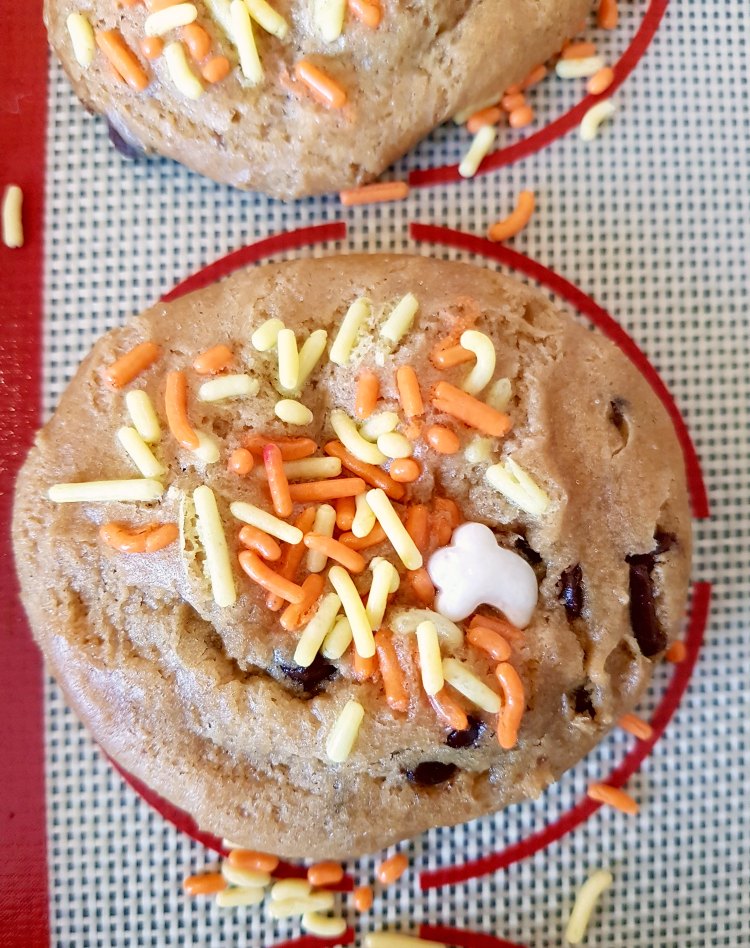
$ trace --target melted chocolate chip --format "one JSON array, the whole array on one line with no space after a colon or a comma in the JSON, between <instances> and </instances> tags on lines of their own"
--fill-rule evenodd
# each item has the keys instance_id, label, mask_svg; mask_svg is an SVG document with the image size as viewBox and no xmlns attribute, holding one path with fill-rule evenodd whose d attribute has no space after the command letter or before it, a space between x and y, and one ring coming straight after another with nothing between
<instances>
[{"instance_id":1,"label":"melted chocolate chip","mask_svg":"<svg viewBox=\"0 0 750 948\"><path fill-rule=\"evenodd\" d=\"M147 155L138 144L124 136L111 122L107 121L108 129L108 136L111 143L118 152L124 157L132 160L142 158Z\"/></svg>"},{"instance_id":2,"label":"melted chocolate chip","mask_svg":"<svg viewBox=\"0 0 750 948\"><path fill-rule=\"evenodd\" d=\"M677 538L675 534L657 529L654 535L655 547L652 555L657 556L666 553L677 543Z\"/></svg>"},{"instance_id":3,"label":"melted chocolate chip","mask_svg":"<svg viewBox=\"0 0 750 948\"><path fill-rule=\"evenodd\" d=\"M535 550L529 544L525 537L519 535L514 544L520 555L524 557L531 566L537 566L543 562L543 557Z\"/></svg>"},{"instance_id":4,"label":"melted chocolate chip","mask_svg":"<svg viewBox=\"0 0 750 948\"><path fill-rule=\"evenodd\" d=\"M322 682L330 678L336 671L335 666L325 661L319 654L310 666L306 667L280 662L278 666L284 675L301 686L306 693L315 694Z\"/></svg>"},{"instance_id":5,"label":"melted chocolate chip","mask_svg":"<svg viewBox=\"0 0 750 948\"><path fill-rule=\"evenodd\" d=\"M622 433L624 429L626 430L627 421L624 414L625 401L617 397L610 402L610 419L615 427Z\"/></svg>"},{"instance_id":6,"label":"melted chocolate chip","mask_svg":"<svg viewBox=\"0 0 750 948\"><path fill-rule=\"evenodd\" d=\"M412 783L424 786L434 786L442 783L450 779L458 769L455 764L433 761L420 763L414 770L406 771L406 778Z\"/></svg>"},{"instance_id":7,"label":"melted chocolate chip","mask_svg":"<svg viewBox=\"0 0 750 948\"><path fill-rule=\"evenodd\" d=\"M630 620L634 635L642 654L646 657L651 657L664 650L667 644L666 633L661 629L656 612L655 597L651 573L653 566L653 556L646 554L651 557L651 566L641 561L645 557L639 556L637 561L630 561Z\"/></svg>"},{"instance_id":8,"label":"melted chocolate chip","mask_svg":"<svg viewBox=\"0 0 750 948\"><path fill-rule=\"evenodd\" d=\"M454 749L463 749L476 745L480 739L485 729L485 724L480 720L472 717L468 717L469 727L464 730L451 730L448 734L445 743L450 747Z\"/></svg>"},{"instance_id":9,"label":"melted chocolate chip","mask_svg":"<svg viewBox=\"0 0 750 948\"><path fill-rule=\"evenodd\" d=\"M580 617L583 609L584 597L582 578L582 570L580 564L575 564L562 572L558 586L558 596L565 608L568 621L572 621Z\"/></svg>"},{"instance_id":10,"label":"melted chocolate chip","mask_svg":"<svg viewBox=\"0 0 750 948\"><path fill-rule=\"evenodd\" d=\"M595 716L595 708L592 701L591 696L587 688L582 685L570 694L570 699L574 710L577 715L586 715L593 719Z\"/></svg>"}]
</instances>

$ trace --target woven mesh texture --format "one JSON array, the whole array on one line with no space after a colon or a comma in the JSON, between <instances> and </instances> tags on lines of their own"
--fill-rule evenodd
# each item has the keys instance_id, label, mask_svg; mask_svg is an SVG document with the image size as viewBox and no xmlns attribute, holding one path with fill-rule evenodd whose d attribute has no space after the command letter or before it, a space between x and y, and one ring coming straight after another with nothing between
<instances>
[{"instance_id":1,"label":"woven mesh texture","mask_svg":"<svg viewBox=\"0 0 750 948\"><path fill-rule=\"evenodd\" d=\"M491 932L535 948L560 945L575 891L591 867L610 866L616 880L591 923L589 946L732 946L750 944L750 822L745 787L750 776L748 719L750 510L747 364L750 356L746 254L750 211L750 99L747 75L750 16L743 0L674 0L644 61L615 97L620 111L596 142L585 147L574 132L528 160L469 183L414 191L405 203L345 211L333 197L286 204L212 184L163 159L130 163L109 148L104 122L87 117L75 100L57 64L50 65L45 299L44 399L49 414L79 361L99 334L137 312L203 264L267 234L336 219L348 221L348 239L299 253L364 250L414 251L463 258L467 255L411 241L407 224L415 220L482 234L491 221L508 213L520 188L535 190L539 212L513 246L564 275L600 302L641 345L673 393L696 441L711 496L713 517L697 525L695 578L713 582L714 603L707 638L692 683L668 732L628 787L643 805L635 820L605 809L554 846L508 869L452 888L420 892L418 871L478 857L539 830L583 797L587 781L608 774L634 742L617 732L538 801L453 830L431 832L407 846L412 869L402 882L379 895L362 931L426 921ZM157 816L111 769L50 682L46 693L47 787L52 934L57 946L268 946L300 932L296 925L271 924L258 908L227 911L180 894L181 877L211 864L211 855ZM469 139L452 125L439 130L392 172L457 161ZM580 96L582 83L552 79L531 93L541 118L558 116ZM622 0L623 26L599 43L612 60L626 46L647 6L643 0ZM641 712L648 717L673 671L662 667ZM351 868L357 877L372 876L374 859Z\"/></svg>"}]
</instances>

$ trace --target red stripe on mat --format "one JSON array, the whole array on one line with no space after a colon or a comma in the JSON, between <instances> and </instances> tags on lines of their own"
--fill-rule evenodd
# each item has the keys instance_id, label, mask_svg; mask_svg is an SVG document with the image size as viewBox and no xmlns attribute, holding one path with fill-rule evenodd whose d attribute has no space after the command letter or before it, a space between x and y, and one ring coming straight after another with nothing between
<instances>
[{"instance_id":1,"label":"red stripe on mat","mask_svg":"<svg viewBox=\"0 0 750 948\"><path fill-rule=\"evenodd\" d=\"M355 935L353 929L347 928L343 934L335 938L320 938L310 935L291 940L284 941L276 944L271 948L335 948L340 945L348 945L353 943Z\"/></svg>"},{"instance_id":2,"label":"red stripe on mat","mask_svg":"<svg viewBox=\"0 0 750 948\"><path fill-rule=\"evenodd\" d=\"M623 55L613 67L615 78L611 86L600 96L588 96L556 120L529 136L488 156L481 165L477 174L482 175L513 163L539 151L578 126L589 108L600 99L609 98L625 81L645 54L657 30L670 0L652 0L637 32ZM422 187L455 182L462 180L458 172L458 165L448 165L437 168L419 169L410 172L408 180L411 187Z\"/></svg>"},{"instance_id":3,"label":"red stripe on mat","mask_svg":"<svg viewBox=\"0 0 750 948\"><path fill-rule=\"evenodd\" d=\"M446 943L459 948L524 948L526 947L516 942L509 941L490 934L469 931L461 929L443 926L437 926L422 924L419 929L420 938Z\"/></svg>"}]
</instances>

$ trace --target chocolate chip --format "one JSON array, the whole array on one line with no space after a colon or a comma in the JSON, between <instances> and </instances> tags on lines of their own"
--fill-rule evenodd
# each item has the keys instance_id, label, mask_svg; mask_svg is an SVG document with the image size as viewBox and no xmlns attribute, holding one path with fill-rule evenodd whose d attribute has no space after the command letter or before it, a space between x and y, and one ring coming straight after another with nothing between
<instances>
[{"instance_id":1,"label":"chocolate chip","mask_svg":"<svg viewBox=\"0 0 750 948\"><path fill-rule=\"evenodd\" d=\"M543 557L535 550L529 544L525 537L519 535L514 544L520 555L524 557L531 566L537 566L543 562Z\"/></svg>"},{"instance_id":2,"label":"chocolate chip","mask_svg":"<svg viewBox=\"0 0 750 948\"><path fill-rule=\"evenodd\" d=\"M677 538L675 534L657 529L654 534L655 548L652 555L657 556L668 552L671 548L677 544Z\"/></svg>"},{"instance_id":3,"label":"chocolate chip","mask_svg":"<svg viewBox=\"0 0 750 948\"><path fill-rule=\"evenodd\" d=\"M463 749L476 745L481 737L485 729L485 724L480 720L472 717L468 717L469 727L464 730L451 730L448 734L445 743L450 747L454 749Z\"/></svg>"},{"instance_id":4,"label":"chocolate chip","mask_svg":"<svg viewBox=\"0 0 750 948\"><path fill-rule=\"evenodd\" d=\"M558 586L558 597L564 605L568 621L572 621L580 617L584 602L584 595L582 579L582 570L580 564L575 564L562 572Z\"/></svg>"},{"instance_id":5,"label":"chocolate chip","mask_svg":"<svg viewBox=\"0 0 750 948\"><path fill-rule=\"evenodd\" d=\"M583 684L570 694L569 697L574 710L577 715L586 715L593 719L595 716L595 708L592 701L590 693Z\"/></svg>"},{"instance_id":6,"label":"chocolate chip","mask_svg":"<svg viewBox=\"0 0 750 948\"><path fill-rule=\"evenodd\" d=\"M314 660L311 665L306 668L298 665L279 662L278 667L286 677L300 685L305 692L311 694L316 693L321 683L331 677L336 671L335 666L325 661L319 654Z\"/></svg>"},{"instance_id":7,"label":"chocolate chip","mask_svg":"<svg viewBox=\"0 0 750 948\"><path fill-rule=\"evenodd\" d=\"M445 763L434 761L420 763L414 770L406 771L406 778L412 783L424 786L432 786L440 784L450 779L458 769L456 765L449 763Z\"/></svg>"},{"instance_id":8,"label":"chocolate chip","mask_svg":"<svg viewBox=\"0 0 750 948\"><path fill-rule=\"evenodd\" d=\"M132 160L142 158L146 156L146 152L134 141L126 137L107 119L108 132L108 136L111 143L118 152L124 157Z\"/></svg>"},{"instance_id":9,"label":"chocolate chip","mask_svg":"<svg viewBox=\"0 0 750 948\"><path fill-rule=\"evenodd\" d=\"M667 644L666 633L661 629L656 612L655 597L651 573L653 566L653 557L651 557L651 566L642 561L643 555L630 562L630 620L634 635L642 654L646 657L651 657L664 650Z\"/></svg>"},{"instance_id":10,"label":"chocolate chip","mask_svg":"<svg viewBox=\"0 0 750 948\"><path fill-rule=\"evenodd\" d=\"M621 434L627 434L627 422L624 413L625 402L620 398L615 398L610 403L610 419Z\"/></svg>"}]
</instances>

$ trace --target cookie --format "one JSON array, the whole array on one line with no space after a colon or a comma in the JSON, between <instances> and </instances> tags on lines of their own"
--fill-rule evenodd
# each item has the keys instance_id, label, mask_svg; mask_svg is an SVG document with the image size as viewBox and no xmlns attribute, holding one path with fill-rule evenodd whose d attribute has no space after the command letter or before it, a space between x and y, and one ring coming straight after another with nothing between
<instances>
[{"instance_id":1,"label":"cookie","mask_svg":"<svg viewBox=\"0 0 750 948\"><path fill-rule=\"evenodd\" d=\"M128 146L168 156L218 181L287 199L350 187L370 181L438 125L467 107L497 96L559 50L566 39L578 32L593 0L421 0L407 5L390 0L338 0L250 0L232 5L230 0L183 2L166 9L163 3L119 3L114 0L45 0L45 17L50 43L60 59L80 100L93 112L105 115Z\"/></svg>"},{"instance_id":2,"label":"cookie","mask_svg":"<svg viewBox=\"0 0 750 948\"><path fill-rule=\"evenodd\" d=\"M217 836L287 857L344 857L372 851L435 826L456 824L536 796L591 749L637 701L683 617L692 545L682 456L669 418L647 382L613 344L560 312L539 292L488 269L420 257L355 255L277 264L244 270L209 288L151 309L103 337L85 360L32 449L18 479L13 525L18 573L34 635L72 706L110 756Z\"/></svg>"}]
</instances>

